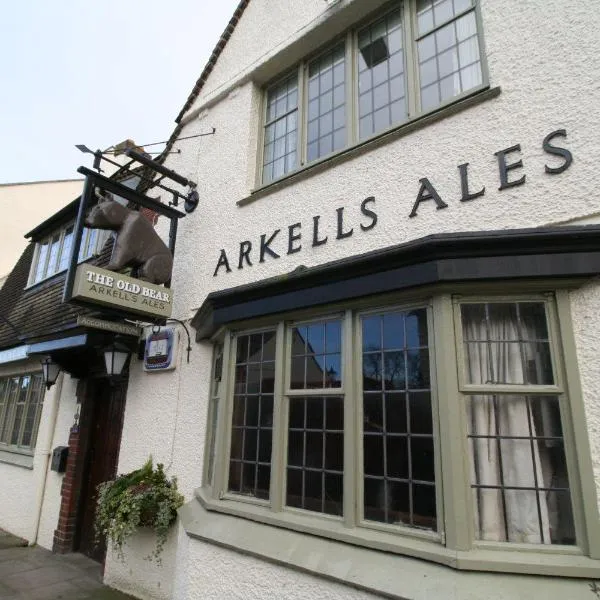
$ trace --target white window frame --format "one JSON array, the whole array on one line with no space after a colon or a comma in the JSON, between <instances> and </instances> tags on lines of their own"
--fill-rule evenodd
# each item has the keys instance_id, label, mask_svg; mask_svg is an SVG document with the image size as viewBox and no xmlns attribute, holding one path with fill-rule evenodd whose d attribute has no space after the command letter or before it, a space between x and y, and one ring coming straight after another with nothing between
<instances>
[{"instance_id":1,"label":"white window frame","mask_svg":"<svg viewBox=\"0 0 600 600\"><path fill-rule=\"evenodd\" d=\"M483 34L480 0L474 0L470 8L459 11L456 15L421 36L418 32L417 21L417 0L399 0L349 29L346 33L332 40L324 47L308 56L293 68L280 75L265 87L263 95L257 166L256 189L268 186L310 165L314 165L351 148L362 144L408 124L426 115L440 110L489 87L489 78ZM377 131L371 135L361 138L359 134L358 79L358 32L388 15L399 8L402 16L401 28L403 37L405 97L407 116L405 120L392 123L389 127ZM421 98L417 44L420 40L470 12L474 12L481 73L481 83L427 109L421 109ZM341 42L345 44L346 84L345 106L346 120L346 144L341 148L310 161L307 157L307 146L308 72L309 64L330 51ZM293 75L296 73L298 101L296 112L297 124L296 166L282 175L263 182L263 168L267 119L267 100L269 91Z\"/></svg>"},{"instance_id":2,"label":"white window frame","mask_svg":"<svg viewBox=\"0 0 600 600\"><path fill-rule=\"evenodd\" d=\"M583 412L570 318L568 292L538 293L538 288L508 294L491 285L488 292L469 291L469 295L459 296L446 292L425 296L414 293L381 302L371 299L327 311L304 311L273 320L263 319L219 332L213 339L223 347L222 381L219 387L218 415L210 415L216 429L208 428L206 456L214 449L214 476L197 492L206 508L337 540L421 558L463 569L581 576L582 569L600 569L600 532L590 454ZM485 542L475 539L464 394L474 389L465 384L461 374L462 338L459 310L461 302L541 302L545 304L556 384L551 386L523 386L528 393L561 395L561 419L577 545L524 544L509 542ZM412 309L427 308L432 401L438 531L424 531L406 526L367 521L362 518L362 406L360 318L365 315ZM344 515L340 517L285 506L285 479L287 456L288 397L295 394L306 395L306 390L289 390L290 328L297 323L338 318L342 314L342 388L327 389L327 393L344 395ZM229 492L227 484L231 433L236 334L245 335L266 329L276 329L276 355L270 499L262 500ZM315 390L314 394L323 395L323 390Z\"/></svg>"},{"instance_id":3,"label":"white window frame","mask_svg":"<svg viewBox=\"0 0 600 600\"><path fill-rule=\"evenodd\" d=\"M69 231L73 234L74 223L72 222L67 225L60 228L36 243L29 276L28 287L38 284L68 269L68 263L65 268L61 268L61 262L63 258L64 245L66 236ZM99 254L108 239L110 232L102 230L84 227L82 234L82 238L78 260L79 264ZM48 272L50 259L50 250L53 238L58 234L59 235L58 250L55 269ZM48 244L48 250L44 258L44 264L42 268L42 274L38 279L36 276L41 255L41 249L44 244ZM95 232L95 238L90 244L91 232ZM70 262L70 254L73 242L71 240L71 247L68 249L69 253L68 259Z\"/></svg>"}]
</instances>

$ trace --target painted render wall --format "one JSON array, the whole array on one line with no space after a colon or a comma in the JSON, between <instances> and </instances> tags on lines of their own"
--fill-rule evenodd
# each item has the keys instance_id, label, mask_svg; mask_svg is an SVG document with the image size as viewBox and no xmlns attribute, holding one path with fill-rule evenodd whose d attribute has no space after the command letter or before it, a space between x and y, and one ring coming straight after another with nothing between
<instances>
[{"instance_id":1,"label":"painted render wall","mask_svg":"<svg viewBox=\"0 0 600 600\"><path fill-rule=\"evenodd\" d=\"M61 379L45 394L32 469L0 461L0 505L2 509L0 516L0 527L32 543L38 543L47 548L52 549L52 535L56 526L60 504L60 484L54 493L54 479L63 477L50 471L48 458L57 438L54 427L53 415L58 403L58 416L57 425L61 424L60 414L64 411L64 404L61 400ZM0 377L36 372L40 370L39 361L28 360L0 365ZM39 512L39 502L45 483L47 484L43 510ZM47 512L55 513L54 524L48 523ZM41 514L39 532L36 526L37 516ZM67 428L65 439L69 437Z\"/></svg>"},{"instance_id":2,"label":"painted render wall","mask_svg":"<svg viewBox=\"0 0 600 600\"><path fill-rule=\"evenodd\" d=\"M180 222L173 280L175 318L189 320L209 292L288 273L301 265L310 266L439 233L542 226L594 219L599 213L595 192L600 148L596 139L600 124L600 61L590 60L600 52L600 15L595 0L566 3L555 0L482 0L483 33L491 86L502 88L499 96L327 169L286 185L241 208L235 202L247 196L254 186L260 119L261 91L251 80L228 90L244 66L249 67L325 13L326 5L319 0L299 4L282 18L290 3L283 0L252 0L194 108L200 109L215 88L224 97L192 119L180 134L184 137L216 128L216 135L177 142L182 154L170 154L165 165L199 182L200 208ZM189 366L182 355L176 372L147 375L136 362L132 366L118 472L139 467L150 453L169 466L168 473L177 475L186 500L200 484L208 398L210 345L194 343ZM317 579L318 597L311 578L190 539L179 544L178 568L175 589L180 600L204 593L210 598L233 598L237 592L229 584L232 578L254 598L297 597L283 594L298 584L316 597L348 599L351 589ZM600 497L600 413L598 357L600 288L594 282L571 294L574 330L593 455L594 472ZM140 559L143 540L134 541L138 552L128 554L125 565L108 556L105 582L148 598L168 598L164 584L174 574L175 534L166 551L162 571ZM561 175L546 175L543 166L561 163L541 150L546 134L565 127L568 137L563 143L574 155L573 165ZM500 192L495 152L520 143L523 152L511 155L511 160L523 159L524 169L511 172L511 179L526 173L526 184ZM428 177L449 207L437 211L431 201L421 205L417 218L408 218L422 177ZM484 196L470 203L461 203L458 164L468 162L472 190L487 188ZM369 195L376 197L377 226L368 232L361 232L360 202ZM281 230L271 248L282 256L259 264L257 251L261 234L271 235L277 228ZM287 226L302 223L303 250L287 256ZM355 228L353 237L335 241L336 209L344 205L346 226ZM321 215L322 234L330 237L326 246L310 247L314 215ZM253 266L237 269L239 242L251 240ZM233 272L213 276L221 248L226 249ZM426 598L448 598L445 590L430 588ZM499 589L496 598L512 598L509 588ZM160 222L159 229L166 237L168 224Z\"/></svg>"},{"instance_id":3,"label":"painted render wall","mask_svg":"<svg viewBox=\"0 0 600 600\"><path fill-rule=\"evenodd\" d=\"M8 274L29 242L24 237L31 229L77 198L82 189L83 179L74 180L46 181L20 183L0 184L0 209L3 215L10 215L9 219L5 217L0 225L0 288L2 278Z\"/></svg>"}]
</instances>

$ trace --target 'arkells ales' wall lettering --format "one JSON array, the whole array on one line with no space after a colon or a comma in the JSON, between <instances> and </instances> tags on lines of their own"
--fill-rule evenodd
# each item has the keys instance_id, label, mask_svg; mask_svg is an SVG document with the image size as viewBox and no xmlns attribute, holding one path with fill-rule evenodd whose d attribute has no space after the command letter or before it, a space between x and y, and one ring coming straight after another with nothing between
<instances>
[{"instance_id":1,"label":"'arkells ales' wall lettering","mask_svg":"<svg viewBox=\"0 0 600 600\"><path fill-rule=\"evenodd\" d=\"M299 222L288 226L286 233L282 234L282 229L277 229L270 234L261 234L259 243L254 246L250 239L240 242L236 265L238 269L253 266L256 262L263 263L268 258L277 259L282 256L272 246L279 242L287 245L287 255L300 252L305 245L316 247L328 243L330 237L323 234L321 215L313 216L312 236L303 236L303 225ZM357 223L354 216L348 214L345 207L336 208L337 222L335 240L349 239L359 227L361 231L368 231L374 228L379 220L374 208L376 197L370 196L362 201L359 209L363 219ZM524 167L522 159L517 160L515 154L521 151L520 143L495 153L498 163L500 191L522 185L526 182L526 175L519 170ZM573 161L572 153L568 149L551 143L558 137L567 138L566 129L559 129L548 134L544 139L542 145L543 151L563 160L558 166L544 165L545 172L552 175L563 173L569 168ZM437 211L449 207L428 177L424 177L419 180L420 185L409 218L417 217L422 204L433 200ZM477 185L469 181L468 162L458 165L461 188L460 202L470 202L485 195L486 186ZM213 276L217 276L222 268L226 272L232 272L230 260L225 249L221 249Z\"/></svg>"}]
</instances>

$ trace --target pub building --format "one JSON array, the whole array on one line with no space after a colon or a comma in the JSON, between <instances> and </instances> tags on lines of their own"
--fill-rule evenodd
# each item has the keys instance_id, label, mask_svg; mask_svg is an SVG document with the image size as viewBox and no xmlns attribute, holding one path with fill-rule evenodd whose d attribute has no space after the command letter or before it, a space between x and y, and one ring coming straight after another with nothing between
<instances>
[{"instance_id":1,"label":"pub building","mask_svg":"<svg viewBox=\"0 0 600 600\"><path fill-rule=\"evenodd\" d=\"M66 276L37 283L34 257L54 225L44 224L0 293L0 308L18 332L3 324L3 378L23 391L20 434L3 422L0 526L48 548L84 551L90 475L110 455L120 474L139 468L150 455L175 477L185 498L158 565L144 560L155 544L151 532L141 530L125 547L125 561L101 547L105 583L144 599L240 598L518 598L594 598L600 577L598 341L600 337L600 214L593 191L598 187L597 140L600 65L595 60L600 15L593 0L564 4L502 0L313 0L299 4L275 0L241 0L183 107L163 154L146 165L157 183L167 171L181 178L173 187L199 206L182 217L161 213L155 229L167 244L178 233L171 279L154 291L154 303L168 302L171 314L126 317L140 307L122 303L145 280L124 273L108 250L78 268L73 254ZM190 353L179 342L169 369L148 369L147 360L132 350L118 384L109 385L100 360L108 344L91 340L97 334L120 341L143 339L156 322L193 337ZM44 395L36 355L61 364L59 382ZM69 446L65 475L48 469L50 449ZM74 439L110 445L106 452L90 454ZM80 323L111 322L111 332L72 324L78 314ZM77 371L83 351L93 354L86 372ZM156 195L139 187L131 202ZM109 184L85 171L101 192ZM86 337L77 348L60 340ZM116 330L139 326L137 337Z\"/></svg>"}]
</instances>

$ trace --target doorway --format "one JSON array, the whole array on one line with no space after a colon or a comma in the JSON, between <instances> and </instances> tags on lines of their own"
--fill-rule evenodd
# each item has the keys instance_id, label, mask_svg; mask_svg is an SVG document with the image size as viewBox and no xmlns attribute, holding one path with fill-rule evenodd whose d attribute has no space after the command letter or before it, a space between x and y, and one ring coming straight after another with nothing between
<instances>
[{"instance_id":1,"label":"doorway","mask_svg":"<svg viewBox=\"0 0 600 600\"><path fill-rule=\"evenodd\" d=\"M105 378L94 381L82 407L81 423L82 429L87 431L87 441L85 445L80 497L79 501L74 549L99 562L103 562L106 554L106 539L95 540L94 519L96 504L96 489L99 484L116 477L127 390L127 380L112 382Z\"/></svg>"}]
</instances>

